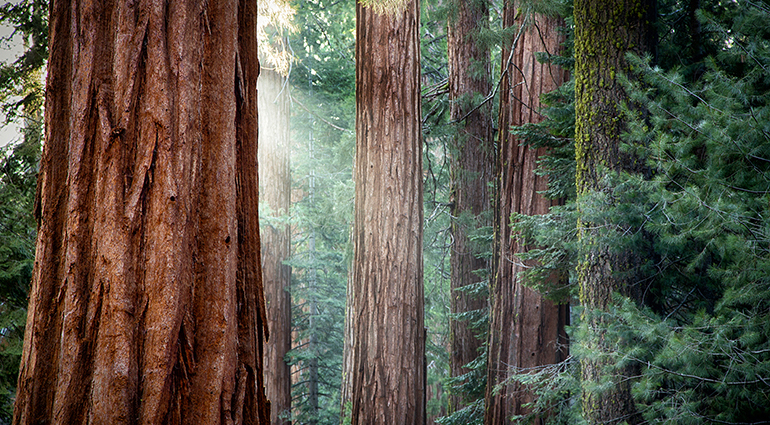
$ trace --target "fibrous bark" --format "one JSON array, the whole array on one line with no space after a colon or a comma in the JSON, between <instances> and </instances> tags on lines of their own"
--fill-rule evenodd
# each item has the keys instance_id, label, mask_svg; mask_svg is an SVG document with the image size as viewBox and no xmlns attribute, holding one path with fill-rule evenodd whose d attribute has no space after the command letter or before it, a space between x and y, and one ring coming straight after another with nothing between
<instances>
[{"instance_id":1,"label":"fibrous bark","mask_svg":"<svg viewBox=\"0 0 770 425\"><path fill-rule=\"evenodd\" d=\"M53 1L52 6L45 124L47 133L38 186L39 227L35 265L15 411L14 424L171 424L266 423L270 414L262 383L262 341L266 333L257 210L257 82L256 4L247 1L199 2L109 2Z\"/></svg>"},{"instance_id":2,"label":"fibrous bark","mask_svg":"<svg viewBox=\"0 0 770 425\"><path fill-rule=\"evenodd\" d=\"M575 22L576 170L579 222L579 239L582 250L577 272L581 304L586 308L582 321L586 331L583 350L594 353L581 359L582 380L584 384L582 400L584 417L590 424L639 423L642 419L634 405L630 390L632 378L637 372L633 365L611 371L614 342L607 340L604 330L609 325L599 313L608 310L614 293L619 293L639 302L640 296L638 274L639 256L629 250L604 243L614 230L616 238L630 229L623 224L598 221L587 212L614 208L612 189L605 179L608 175L621 172L642 173L643 162L630 153L621 151L621 138L627 127L623 107L634 108L618 78L622 74L630 75L626 54L631 52L641 56L651 45L653 4L647 0L601 1L577 0L574 9ZM606 390L598 390L595 384L610 379L613 384ZM594 202L598 194L606 195L604 202Z\"/></svg>"},{"instance_id":3,"label":"fibrous bark","mask_svg":"<svg viewBox=\"0 0 770 425\"><path fill-rule=\"evenodd\" d=\"M357 3L356 53L357 147L355 170L356 185L353 268L349 284L351 296L351 360L345 373L351 376L350 405L352 424L422 424L425 419L425 343L423 295L422 230L423 215L419 40L419 7L417 1L407 1L402 9L381 14Z\"/></svg>"},{"instance_id":4,"label":"fibrous bark","mask_svg":"<svg viewBox=\"0 0 770 425\"><path fill-rule=\"evenodd\" d=\"M460 289L488 278L489 261L479 257L481 253L469 239L469 234L482 227L492 225L487 213L490 208L489 185L493 177L494 152L492 136L491 102L480 104L473 97L485 96L491 92L489 51L478 40L481 30L488 25L489 12L486 3L454 0L454 13L448 24L448 43L450 118L455 124L458 133L453 139L451 169L452 185L451 214L454 219L452 223L453 244L450 258L451 268L451 312L457 314L484 309L487 304L487 299ZM480 331L472 328L467 320L451 319L450 324L450 335L451 343L450 368L451 376L458 377L470 371L465 366L479 356L483 341L475 335ZM457 410L464 407L461 396L451 396L450 410Z\"/></svg>"},{"instance_id":5,"label":"fibrous bark","mask_svg":"<svg viewBox=\"0 0 770 425\"><path fill-rule=\"evenodd\" d=\"M271 402L271 424L288 423L287 416L291 406L291 370L284 358L291 348L291 297L289 292L291 268L283 263L290 255L290 227L282 220L276 220L274 224L261 226L262 258L262 272L267 309L268 325L270 332L270 338L265 345L265 384L267 397ZM260 181L269 183L260 186L260 200L268 205L272 214L279 217L288 215L291 202L291 186L289 162L290 145L289 122L290 114L288 85L285 78L275 71L263 69L259 77L259 166Z\"/></svg>"},{"instance_id":6,"label":"fibrous bark","mask_svg":"<svg viewBox=\"0 0 770 425\"><path fill-rule=\"evenodd\" d=\"M540 62L535 58L537 53L557 54L564 40L558 31L563 22L555 17L520 12L515 3L507 3L504 12L504 26L519 28L516 43L503 50L503 69L505 73L501 81L500 116L499 122L498 195L495 218L496 243L494 268L496 272L491 291L492 306L490 324L485 425L505 423L513 416L529 413L523 405L532 402L535 396L530 390L516 383L509 383L495 389L513 373L536 370L540 366L557 363L565 359L567 354L565 326L569 320L567 304L555 304L542 294L524 285L519 275L528 267L516 254L526 252L530 247L521 245L511 232L510 223L511 213L535 215L548 213L551 206L559 202L547 199L540 192L547 188L548 177L534 174L540 157L547 154L546 148L536 148L521 145L522 141L510 132L510 127L542 121L540 96L557 88L568 78L566 72L555 65ZM535 418L536 424L542 419Z\"/></svg>"}]
</instances>

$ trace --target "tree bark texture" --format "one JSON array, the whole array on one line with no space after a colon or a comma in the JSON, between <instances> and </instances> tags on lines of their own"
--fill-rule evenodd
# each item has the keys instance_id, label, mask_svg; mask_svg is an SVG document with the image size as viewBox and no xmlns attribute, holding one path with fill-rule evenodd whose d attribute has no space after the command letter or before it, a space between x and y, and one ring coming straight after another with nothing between
<instances>
[{"instance_id":1,"label":"tree bark texture","mask_svg":"<svg viewBox=\"0 0 770 425\"><path fill-rule=\"evenodd\" d=\"M488 25L489 15L487 3L455 0L448 26L448 45L450 116L457 129L451 150L453 158L451 162L452 194L451 205L453 245L450 258L451 268L451 312L457 314L486 308L487 300L480 296L463 292L460 288L487 279L486 275L479 275L480 271L489 270L489 261L478 257L479 253L467 236L480 227L492 225L486 213L490 209L489 184L493 178L494 153L490 102L479 105L473 96L477 94L485 96L491 92L490 73L490 53L478 41L479 32ZM476 336L477 331L471 328L467 320L452 319L450 323L450 338L451 342L450 365L451 377L461 376L469 371L464 366L477 358L483 341ZM450 409L454 411L464 407L461 396L451 396Z\"/></svg>"},{"instance_id":2,"label":"tree bark texture","mask_svg":"<svg viewBox=\"0 0 770 425\"><path fill-rule=\"evenodd\" d=\"M630 105L629 98L617 78L621 73L628 75L630 69L625 57L628 51L642 56L652 44L652 23L654 8L650 0L598 1L576 0L574 9L575 23L576 159L577 163L576 176L579 218L579 239L582 251L577 270L580 300L587 313L606 311L610 305L613 293L619 293L639 301L640 291L634 271L638 268L639 258L629 250L619 249L600 242L609 236L599 233L615 224L592 221L586 214L586 205L592 194L604 193L608 203L593 202L589 209L612 208L612 189L604 179L609 173L625 172L638 173L642 171L642 162L629 153L623 153L620 149L622 134L627 130L622 105ZM584 385L582 402L584 415L590 424L639 423L642 419L635 408L630 391L630 377L637 374L633 366L614 371L610 370L613 341L606 341L602 328L608 325L599 315L583 313L583 325L588 332L583 343L587 351L594 353L581 359L582 379ZM610 378L615 383L608 391L598 391L592 385ZM616 227L618 236L628 229Z\"/></svg>"},{"instance_id":3,"label":"tree bark texture","mask_svg":"<svg viewBox=\"0 0 770 425\"><path fill-rule=\"evenodd\" d=\"M290 413L291 397L291 370L285 359L292 343L290 281L292 268L282 263L290 256L290 226L281 221L274 225L261 226L262 269L270 339L265 345L265 388L267 396L271 403L271 424L288 423L288 419L281 419L279 415ZM290 135L289 130L290 108L288 86L285 78L275 71L263 69L258 79L259 99L259 166L260 182L269 182L260 186L260 200L268 205L274 216L288 216L291 203L290 156Z\"/></svg>"},{"instance_id":4,"label":"tree bark texture","mask_svg":"<svg viewBox=\"0 0 770 425\"><path fill-rule=\"evenodd\" d=\"M356 185L353 268L349 284L352 289L352 359L351 424L423 424L425 420L425 342L423 293L422 233L423 213L420 85L419 8L417 0L405 2L402 9L381 14L357 3L356 58L357 149L355 167Z\"/></svg>"},{"instance_id":5,"label":"tree bark texture","mask_svg":"<svg viewBox=\"0 0 770 425\"><path fill-rule=\"evenodd\" d=\"M257 210L257 78L256 3L247 1L195 2L117 2L53 1L51 5L50 40L45 124L47 133L38 186L39 233L14 420L14 424L264 424L269 419L269 405L263 390L262 340L267 332L260 266L260 247Z\"/></svg>"},{"instance_id":6,"label":"tree bark texture","mask_svg":"<svg viewBox=\"0 0 770 425\"><path fill-rule=\"evenodd\" d=\"M521 141L510 132L510 127L542 121L540 96L557 88L567 79L567 72L554 65L538 62L536 52L558 53L564 40L558 29L563 23L560 19L538 14L518 13L517 4L508 2L504 10L504 26L520 28L515 43L502 51L504 76L501 82L500 114L499 118L498 195L495 217L496 244L494 266L496 272L491 291L492 305L489 336L488 373L485 420L488 425L506 423L514 416L529 413L522 405L534 401L532 392L516 383L506 384L497 389L511 374L562 361L567 355L567 339L564 327L569 321L568 306L545 299L542 294L525 286L517 275L528 267L515 255L531 248L518 243L511 231L510 216L513 212L530 215L545 214L555 203L538 193L547 189L547 177L535 174L539 158L548 153L544 147L536 149L521 145Z\"/></svg>"}]
</instances>

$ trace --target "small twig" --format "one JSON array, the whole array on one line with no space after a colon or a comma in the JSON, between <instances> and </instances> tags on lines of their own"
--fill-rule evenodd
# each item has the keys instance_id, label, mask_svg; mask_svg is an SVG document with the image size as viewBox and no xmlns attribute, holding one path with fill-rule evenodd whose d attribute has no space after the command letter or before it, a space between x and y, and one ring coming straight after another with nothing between
<instances>
[{"instance_id":1,"label":"small twig","mask_svg":"<svg viewBox=\"0 0 770 425\"><path fill-rule=\"evenodd\" d=\"M311 114L318 118L330 126L340 131L347 132L351 131L351 130L340 127L331 122L314 112L309 109L303 104L293 96L290 94L292 101L297 103L301 107Z\"/></svg>"}]
</instances>

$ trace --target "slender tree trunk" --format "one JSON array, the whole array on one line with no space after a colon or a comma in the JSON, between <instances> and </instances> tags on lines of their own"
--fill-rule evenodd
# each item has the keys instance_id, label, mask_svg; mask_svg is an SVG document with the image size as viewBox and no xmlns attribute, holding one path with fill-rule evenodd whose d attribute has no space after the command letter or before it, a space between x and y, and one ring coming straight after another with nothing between
<instances>
[{"instance_id":1,"label":"slender tree trunk","mask_svg":"<svg viewBox=\"0 0 770 425\"><path fill-rule=\"evenodd\" d=\"M628 227L607 223L588 215L590 210L615 208L611 189L605 178L608 174L622 172L638 173L643 171L641 163L634 155L620 151L621 137L626 130L623 105L631 106L629 98L616 78L622 73L628 74L630 68L624 56L629 52L642 55L651 45L653 4L648 0L598 1L576 0L574 9L575 23L576 139L577 183L579 222L579 239L582 251L577 270L581 304L586 308L582 319L585 333L583 350L592 352L581 359L583 390L583 413L589 424L637 423L641 421L630 393L630 378L637 373L634 366L611 370L613 346L616 342L605 340L606 319L597 314L608 309L615 292L639 301L641 292L637 283L639 259L630 249L618 248L602 242L613 235L606 232L615 232L618 238ZM608 390L597 390L595 385L608 379L613 383ZM607 194L605 201L595 202L596 194Z\"/></svg>"},{"instance_id":2,"label":"slender tree trunk","mask_svg":"<svg viewBox=\"0 0 770 425\"><path fill-rule=\"evenodd\" d=\"M257 82L256 3L247 1L150 3L54 1L51 6L50 52L46 106L46 140L39 182L39 228L36 257L14 419L14 424L182 424L267 423L270 408L263 391L262 341L266 332L261 276L257 202Z\"/></svg>"},{"instance_id":3,"label":"slender tree trunk","mask_svg":"<svg viewBox=\"0 0 770 425\"><path fill-rule=\"evenodd\" d=\"M451 120L456 123L458 133L453 139L451 168L452 186L452 231L454 242L451 253L451 312L457 314L486 308L487 300L483 297L462 291L463 287L485 280L489 277L479 272L489 271L489 261L478 257L481 253L470 241L468 235L480 227L491 225L489 217L484 215L490 210L489 184L492 180L494 151L492 133L491 102L480 105L473 95L485 96L491 92L489 51L482 47L478 39L479 32L488 25L488 5L483 2L467 2L463 0L454 0L453 15L449 18L448 31L448 50L451 106L450 111ZM477 358L483 341L475 335L480 331L471 328L467 320L452 319L450 323L451 347L450 360L451 376L460 376L470 371L464 366ZM451 396L450 409L454 411L464 407L461 396Z\"/></svg>"},{"instance_id":4,"label":"slender tree trunk","mask_svg":"<svg viewBox=\"0 0 770 425\"><path fill-rule=\"evenodd\" d=\"M356 53L357 145L355 169L356 185L353 268L349 284L352 288L352 353L352 370L344 371L352 376L351 403L351 424L423 424L425 420L425 343L423 294L422 233L423 218L419 40L419 6L417 1L408 1L398 10L382 13L357 3Z\"/></svg>"},{"instance_id":5,"label":"slender tree trunk","mask_svg":"<svg viewBox=\"0 0 770 425\"><path fill-rule=\"evenodd\" d=\"M510 216L513 212L531 215L547 213L555 202L545 198L539 193L547 188L547 177L534 174L539 158L547 153L545 148L536 149L521 145L521 141L509 131L511 126L540 122L540 96L557 88L568 78L566 72L555 66L538 62L535 56L536 52L558 53L564 40L557 29L564 23L558 18L521 12L515 3L507 3L504 12L504 26L520 28L516 43L503 51L503 69L505 73L501 82L499 153L498 161L499 193L495 219L496 241L499 245L495 251L495 276L491 293L492 303L490 329L485 423L489 425L505 423L513 416L529 413L522 405L534 401L534 394L514 382L497 389L512 373L561 362L567 355L565 326L569 319L567 305L557 305L536 291L523 285L518 275L527 265L515 257L517 253L524 252L530 247L520 245L511 233ZM535 418L535 423L540 423L541 419Z\"/></svg>"},{"instance_id":6,"label":"slender tree trunk","mask_svg":"<svg viewBox=\"0 0 770 425\"><path fill-rule=\"evenodd\" d=\"M270 339L265 345L265 378L266 394L271 403L271 424L288 423L291 405L291 374L289 365L284 360L291 347L291 297L289 291L292 268L282 263L290 256L290 226L279 220L275 225L261 226L263 278L267 308L268 325L271 332ZM260 181L270 183L260 187L261 197L275 216L288 216L291 202L291 185L289 161L290 149L289 119L290 115L288 86L284 77L272 70L262 70L258 83L259 95L259 147Z\"/></svg>"}]
</instances>

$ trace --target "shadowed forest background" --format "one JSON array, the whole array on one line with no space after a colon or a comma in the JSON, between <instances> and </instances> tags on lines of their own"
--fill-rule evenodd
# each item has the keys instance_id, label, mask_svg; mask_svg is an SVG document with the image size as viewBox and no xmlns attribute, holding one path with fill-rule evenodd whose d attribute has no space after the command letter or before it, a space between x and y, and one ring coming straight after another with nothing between
<instances>
[{"instance_id":1,"label":"shadowed forest background","mask_svg":"<svg viewBox=\"0 0 770 425\"><path fill-rule=\"evenodd\" d=\"M414 3L419 57L403 58L404 68L419 63L419 121L422 162L421 282L424 329L411 329L424 343L423 409L428 424L556 423L627 423L758 424L770 422L770 2L737 0L577 1L426 0ZM356 48L356 4L352 1L260 1L259 154L262 265L270 338L265 345L263 374L274 423L315 424L366 423L355 404L353 332L355 280L365 273L355 254L357 119L356 70L374 67ZM4 46L16 46L19 56L0 67L0 99L6 125L20 125L21 133L0 148L0 422L11 424L34 265L38 204L35 196L43 139L44 85L48 55L48 1L25 0L0 6L0 21L16 30ZM401 303L379 292L365 303ZM392 109L372 111L385 122Z\"/></svg>"}]
</instances>

